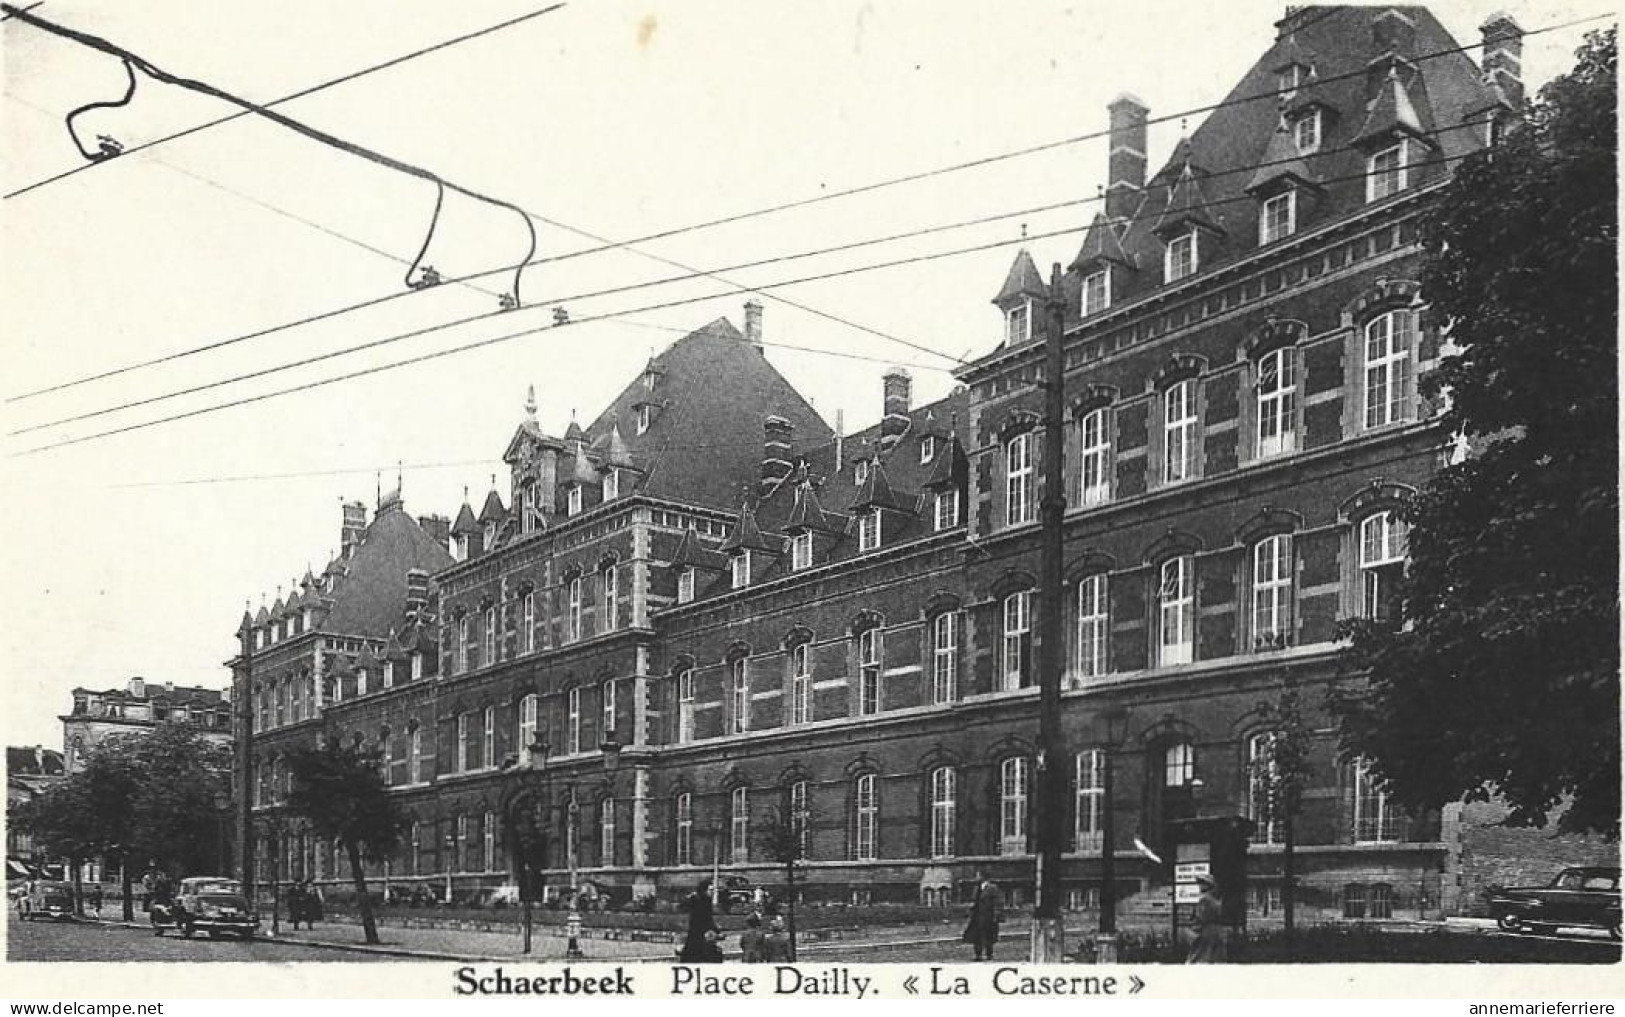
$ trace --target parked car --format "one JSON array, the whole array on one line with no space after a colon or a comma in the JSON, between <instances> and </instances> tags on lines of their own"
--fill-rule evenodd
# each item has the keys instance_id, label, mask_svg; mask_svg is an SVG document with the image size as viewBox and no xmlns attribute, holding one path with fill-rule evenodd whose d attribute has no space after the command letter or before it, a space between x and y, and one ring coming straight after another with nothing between
<instances>
[{"instance_id":1,"label":"parked car","mask_svg":"<svg viewBox=\"0 0 1625 1017\"><path fill-rule=\"evenodd\" d=\"M19 899L19 918L30 921L42 918L57 920L71 920L74 916L74 907L71 886L64 882L41 880L34 882Z\"/></svg>"},{"instance_id":2,"label":"parked car","mask_svg":"<svg viewBox=\"0 0 1625 1017\"><path fill-rule=\"evenodd\" d=\"M729 915L737 910L749 911L766 897L757 886L744 877L737 875L728 875L720 877L716 891L716 910Z\"/></svg>"},{"instance_id":3,"label":"parked car","mask_svg":"<svg viewBox=\"0 0 1625 1017\"><path fill-rule=\"evenodd\" d=\"M160 935L167 928L177 928L185 938L192 938L201 930L212 937L230 933L246 940L252 938L258 929L261 920L246 899L240 882L226 877L206 876L183 879L173 901L166 905L155 905L149 916L156 933Z\"/></svg>"},{"instance_id":4,"label":"parked car","mask_svg":"<svg viewBox=\"0 0 1625 1017\"><path fill-rule=\"evenodd\" d=\"M1570 867L1562 870L1549 885L1536 887L1493 888L1490 892L1490 910L1502 930L1550 933L1561 927L1589 927L1606 929L1616 941L1621 936L1621 918L1620 869L1605 867Z\"/></svg>"}]
</instances>

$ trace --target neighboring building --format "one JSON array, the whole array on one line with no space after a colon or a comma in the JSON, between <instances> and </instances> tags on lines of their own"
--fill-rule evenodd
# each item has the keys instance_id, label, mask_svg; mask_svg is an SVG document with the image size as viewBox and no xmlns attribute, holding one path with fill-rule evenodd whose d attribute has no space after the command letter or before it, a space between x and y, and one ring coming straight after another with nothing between
<instances>
[{"instance_id":1,"label":"neighboring building","mask_svg":"<svg viewBox=\"0 0 1625 1017\"><path fill-rule=\"evenodd\" d=\"M6 750L7 814L20 803L31 799L62 778L66 772L62 753L39 746L8 746ZM7 878L26 878L32 866L45 860L31 836L8 822L6 840Z\"/></svg>"},{"instance_id":2,"label":"neighboring building","mask_svg":"<svg viewBox=\"0 0 1625 1017\"><path fill-rule=\"evenodd\" d=\"M468 894L510 882L520 854L538 860L558 887L573 857L584 879L622 891L678 893L717 867L776 882L762 834L780 816L802 829L808 895L859 902L958 899L980 869L1026 900L1033 884L1039 617L1063 613L1071 841L1060 880L1070 903L1084 906L1099 894L1102 810L1114 810L1118 879L1147 906L1167 898L1167 871L1132 850L1135 837L1157 846L1169 817L1231 813L1260 818L1249 860L1255 914L1279 908L1281 829L1262 815L1251 763L1266 741L1258 706L1291 680L1315 714L1314 774L1296 825L1303 910L1357 918L1439 914L1453 835L1438 814L1402 814L1358 761L1340 760L1321 696L1337 675L1338 620L1388 611L1406 540L1394 509L1440 465L1448 444L1416 382L1438 359L1443 339L1419 289L1418 222L1458 159L1493 142L1522 98L1516 70L1522 32L1504 16L1484 25L1486 77L1424 8L1296 7L1226 101L1147 179L1145 106L1127 95L1112 104L1106 200L1061 279L1065 357L1065 598L1047 605L1037 591L1043 347L1051 288L1028 252L1019 253L996 297L1004 341L958 373L964 385L943 401L914 407L906 372L881 378L879 425L851 436L835 435L763 356L761 307L747 304L744 333L720 320L672 344L589 426L546 435L531 404L506 449L510 489L463 508L449 534L457 561L414 563L435 573L433 589L392 556L366 632L305 619L311 650L273 643L253 651L256 752L267 787L280 787L276 753L318 727L387 747L388 776L417 820L386 876ZM1102 800L1102 712L1128 706L1130 737L1115 749L1116 801ZM261 611L241 632L259 645L288 620ZM373 524L419 533L397 506Z\"/></svg>"},{"instance_id":3,"label":"neighboring building","mask_svg":"<svg viewBox=\"0 0 1625 1017\"><path fill-rule=\"evenodd\" d=\"M218 744L229 744L232 736L230 690L152 683L141 677L132 677L124 687L99 691L83 688L74 688L72 713L58 717L63 725L66 768L70 774L82 766L87 752L110 737L145 734L161 723L188 723L198 728L205 739Z\"/></svg>"}]
</instances>

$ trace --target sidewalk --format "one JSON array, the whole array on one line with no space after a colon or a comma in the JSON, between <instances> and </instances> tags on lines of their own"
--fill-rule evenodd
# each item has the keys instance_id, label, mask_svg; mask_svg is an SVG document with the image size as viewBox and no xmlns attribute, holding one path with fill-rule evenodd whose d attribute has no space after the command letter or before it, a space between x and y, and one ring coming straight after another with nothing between
<instances>
[{"instance_id":1,"label":"sidewalk","mask_svg":"<svg viewBox=\"0 0 1625 1017\"><path fill-rule=\"evenodd\" d=\"M377 953L407 958L464 961L497 961L510 960L556 961L566 959L567 939L552 928L536 928L531 955L521 954L522 938L517 926L506 932L413 928L380 924L378 929L380 945L365 945L360 923L318 923L316 928L293 930L285 925L275 941L318 948ZM669 962L674 957L672 944L583 938L578 941L587 962L616 961L646 961ZM271 939L268 922L261 927L261 936Z\"/></svg>"}]
</instances>

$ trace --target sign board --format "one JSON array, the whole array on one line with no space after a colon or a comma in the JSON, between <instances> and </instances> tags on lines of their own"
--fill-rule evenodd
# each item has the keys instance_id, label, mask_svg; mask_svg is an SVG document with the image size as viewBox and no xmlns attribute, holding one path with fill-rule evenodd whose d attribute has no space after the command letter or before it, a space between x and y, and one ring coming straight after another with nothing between
<instances>
[{"instance_id":1,"label":"sign board","mask_svg":"<svg viewBox=\"0 0 1625 1017\"><path fill-rule=\"evenodd\" d=\"M1201 892L1200 887L1196 880L1198 876L1211 874L1211 865L1209 861L1177 862L1175 868L1175 904L1194 904L1199 900Z\"/></svg>"}]
</instances>

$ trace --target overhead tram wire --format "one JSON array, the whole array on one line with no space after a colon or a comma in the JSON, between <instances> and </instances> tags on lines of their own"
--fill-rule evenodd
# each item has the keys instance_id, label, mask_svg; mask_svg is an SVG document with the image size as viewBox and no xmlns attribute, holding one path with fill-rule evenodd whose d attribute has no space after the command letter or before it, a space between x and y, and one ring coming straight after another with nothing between
<instances>
[{"instance_id":1,"label":"overhead tram wire","mask_svg":"<svg viewBox=\"0 0 1625 1017\"><path fill-rule=\"evenodd\" d=\"M651 234L611 244L530 260L530 265L562 261L707 228L723 224L980 166L1109 136L1109 130L1095 132L882 181ZM396 292L223 340L194 347L7 397L8 402L28 399L169 362L372 307L421 292L412 290ZM1286 90L1275 89L1148 119L1147 123L1161 123L1195 114L1277 97ZM1611 13L1585 17L1524 32L1526 38L1613 17ZM1482 48L1482 42L1418 55L1411 60L1419 62ZM465 275L449 281L464 281L510 271L506 268ZM1316 79L1322 83L1365 75L1362 71ZM1080 204L1093 199L1082 199L1068 204ZM952 361L959 359L941 354ZM126 154L139 150L133 147Z\"/></svg>"},{"instance_id":2,"label":"overhead tram wire","mask_svg":"<svg viewBox=\"0 0 1625 1017\"><path fill-rule=\"evenodd\" d=\"M13 437L157 403L291 370L513 313L508 310L481 313L337 349L204 383L88 411L8 431L7 436ZM554 302L559 304L609 296L708 277L720 279L739 293L740 285L722 278L721 274L824 255L962 227L966 223L956 223L804 252L798 252L706 271L698 270L680 275L579 293L560 298ZM1306 160L1322 159L1355 149L1352 144L1323 150L1306 156L1295 155L1281 159L1243 165L1209 174L1209 179L1254 172L1262 168ZM1482 129L1479 124L1463 124L1427 132L1425 136L1436 137L1457 131ZM970 220L972 225L1028 214L1031 210ZM1200 204L1194 207L1218 207L1253 199L1249 198L1232 198ZM1045 206L1056 208L1103 201L1097 196ZM928 257L937 257L972 252L1005 245L1001 242ZM1156 218L1161 212L1120 218L1117 222L1124 224ZM1367 174L1359 173L1322 181L1330 182L1362 178ZM1045 235L1056 236L1088 228L1079 227ZM710 300L731 294L727 293L711 294ZM747 289L752 292L762 291L764 287L754 286ZM958 360L928 349L947 359Z\"/></svg>"},{"instance_id":3,"label":"overhead tram wire","mask_svg":"<svg viewBox=\"0 0 1625 1017\"><path fill-rule=\"evenodd\" d=\"M565 3L555 3L548 6L414 51L283 96L260 105L262 109L269 109L401 64L426 55L514 26L560 9ZM125 149L122 154L126 156L164 144L249 115L251 111L243 110ZM9 200L114 160L103 160L81 165L9 192L0 197ZM18 17L39 27L38 20L23 16L45 1L20 9L8 4L0 4L5 14L2 20Z\"/></svg>"},{"instance_id":4,"label":"overhead tram wire","mask_svg":"<svg viewBox=\"0 0 1625 1017\"><path fill-rule=\"evenodd\" d=\"M479 349L563 327L619 318L629 315L705 302L733 295L734 290L678 299L574 319L564 326L549 324L520 330L358 370L167 416L33 447L11 454L15 457L32 455L292 394ZM755 288L760 291L832 279L996 249L1080 233L1088 226L1067 228L967 247L835 270L819 274L761 284ZM365 348L375 347L448 327L440 326L384 339L312 359L320 360ZM1191 205L1190 210L1253 202L1253 197L1244 196ZM1439 165L1461 161L1479 154L1475 152L1435 161L1427 165ZM1319 181L1328 183L1367 178L1367 172Z\"/></svg>"}]
</instances>

